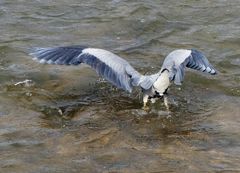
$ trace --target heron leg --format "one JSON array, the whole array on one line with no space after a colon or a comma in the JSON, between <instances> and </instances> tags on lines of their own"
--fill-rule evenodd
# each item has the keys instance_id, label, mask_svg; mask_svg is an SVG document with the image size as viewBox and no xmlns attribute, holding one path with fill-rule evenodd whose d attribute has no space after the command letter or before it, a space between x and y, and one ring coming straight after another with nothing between
<instances>
[{"instance_id":1,"label":"heron leg","mask_svg":"<svg viewBox=\"0 0 240 173\"><path fill-rule=\"evenodd\" d=\"M146 110L145 111L149 110L149 107L147 106L148 98L149 96L147 94L143 94L143 105L142 109Z\"/></svg>"},{"instance_id":2,"label":"heron leg","mask_svg":"<svg viewBox=\"0 0 240 173\"><path fill-rule=\"evenodd\" d=\"M167 110L168 112L169 110L168 100L167 96L164 96L164 104Z\"/></svg>"}]
</instances>

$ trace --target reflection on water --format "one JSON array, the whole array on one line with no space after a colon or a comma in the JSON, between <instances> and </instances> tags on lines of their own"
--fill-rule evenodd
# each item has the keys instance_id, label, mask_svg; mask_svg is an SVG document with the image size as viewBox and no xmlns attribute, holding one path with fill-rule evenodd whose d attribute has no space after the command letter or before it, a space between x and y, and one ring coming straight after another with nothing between
<instances>
[{"instance_id":1,"label":"reflection on water","mask_svg":"<svg viewBox=\"0 0 240 173\"><path fill-rule=\"evenodd\" d=\"M239 1L161 1L128 2L120 0L79 2L74 0L67 1L63 0L55 2L49 1L38 1L30 2L22 0L18 2L0 1L0 153L0 170L7 172L183 172L240 172L240 133L240 110L239 37ZM93 71L85 66L71 67L44 65L36 63L25 52L32 47L67 45L72 44L81 44L108 49L124 57L142 73L152 73L158 71L165 55L174 49L179 48L196 48L203 51L220 73L214 77L194 72L187 72L184 84L181 88L172 85L169 92L170 108L170 113L167 112L161 100L151 106L151 110L146 112L141 109L141 96L137 90L129 94L115 88L98 78Z\"/></svg>"}]
</instances>

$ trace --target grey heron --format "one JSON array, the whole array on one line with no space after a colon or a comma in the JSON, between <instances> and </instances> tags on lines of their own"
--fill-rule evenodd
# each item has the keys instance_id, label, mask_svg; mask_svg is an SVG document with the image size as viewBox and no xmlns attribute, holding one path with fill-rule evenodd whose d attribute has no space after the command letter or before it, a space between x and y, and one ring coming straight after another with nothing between
<instances>
[{"instance_id":1,"label":"grey heron","mask_svg":"<svg viewBox=\"0 0 240 173\"><path fill-rule=\"evenodd\" d=\"M29 54L35 58L32 59L37 60L41 63L63 65L78 65L84 63L90 66L101 76L114 85L118 88L122 89L131 93L133 88L138 86L142 88L143 96L143 107L146 108L148 100L155 102L155 98L164 98L164 103L168 109L167 98L164 96L171 82L175 83L177 85L181 85L184 78L185 68L186 67L201 71L206 72L212 75L216 75L216 71L214 68L209 62L207 58L199 51L194 49L189 50L185 49L180 49L172 51L165 59L161 68L159 72L155 74L149 75L142 75L131 66L128 62L117 55L113 53L106 50L96 48L92 48L80 46L67 46L63 47L43 48L36 48Z\"/></svg>"}]
</instances>

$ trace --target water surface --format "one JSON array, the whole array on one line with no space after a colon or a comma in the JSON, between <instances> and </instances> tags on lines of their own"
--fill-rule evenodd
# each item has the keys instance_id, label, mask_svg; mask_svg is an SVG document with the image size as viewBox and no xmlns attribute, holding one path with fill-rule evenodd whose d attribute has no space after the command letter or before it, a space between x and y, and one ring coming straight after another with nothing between
<instances>
[{"instance_id":1,"label":"water surface","mask_svg":"<svg viewBox=\"0 0 240 173\"><path fill-rule=\"evenodd\" d=\"M174 1L138 1L108 0L98 1L94 0L86 1L67 0L53 1L13 1L1 0L0 5L0 156L0 172L13 172L17 173L28 172L56 172L60 173L67 172L240 172L240 107L240 51L239 47L240 23L239 13L240 1L211 0L191 1L186 0ZM88 45L109 50L125 58L139 71L144 74L150 74L158 71L166 55L174 49L183 48L194 48L202 50L219 72L217 76L210 76L188 70L182 88L172 85L169 92L170 108L170 114L166 114L164 106L161 101L152 106L150 112L144 112L141 108L141 96L138 90L131 94L118 90L100 78L87 66L68 67L37 64L26 53L31 47L63 46L61 45ZM33 81L27 84L16 84L28 79Z\"/></svg>"}]
</instances>

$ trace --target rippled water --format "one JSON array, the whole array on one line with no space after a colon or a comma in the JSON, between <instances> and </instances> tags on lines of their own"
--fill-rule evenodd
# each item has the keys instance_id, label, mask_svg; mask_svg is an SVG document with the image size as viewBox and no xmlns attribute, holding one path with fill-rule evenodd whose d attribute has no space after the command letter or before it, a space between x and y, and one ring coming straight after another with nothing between
<instances>
[{"instance_id":1,"label":"rippled water","mask_svg":"<svg viewBox=\"0 0 240 173\"><path fill-rule=\"evenodd\" d=\"M14 1L0 0L0 163L0 172L39 172L43 173L52 172L205 172L240 172L240 70L240 20L239 15L240 1L213 0L192 1L186 0L172 1L139 1L107 0L99 1L93 0L80 2L75 0L43 1L30 1L24 0ZM126 59L138 70L143 73L152 73L158 71L165 56L171 51L178 48L196 48L202 50L219 72L218 76L210 76L188 71L181 89L173 85L170 89L170 115L167 115L161 101L154 105L149 113L145 112L141 109L141 96L137 90L132 95L116 89L101 79L90 69L85 66L70 67L43 65L35 62L26 53L29 48L66 45L88 45L113 51ZM17 83L27 79L33 81L27 85Z\"/></svg>"}]
</instances>

